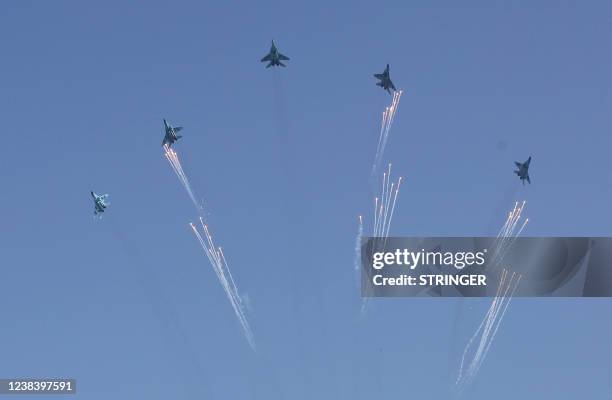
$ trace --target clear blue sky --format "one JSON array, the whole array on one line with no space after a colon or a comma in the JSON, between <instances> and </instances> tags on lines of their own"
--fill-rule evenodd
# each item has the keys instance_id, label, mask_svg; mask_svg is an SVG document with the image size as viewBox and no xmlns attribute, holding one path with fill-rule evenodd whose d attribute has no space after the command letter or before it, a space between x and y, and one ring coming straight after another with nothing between
<instances>
[{"instance_id":1,"label":"clear blue sky","mask_svg":"<svg viewBox=\"0 0 612 400\"><path fill-rule=\"evenodd\" d=\"M436 299L381 299L361 318L352 262L358 214L369 217L373 192L368 180L377 140L380 114L390 98L371 77L390 62L393 81L404 92L385 157L404 178L392 228L394 235L487 235L500 226L513 200L527 199L528 235L610 235L612 102L610 2L471 2L460 7L454 2L183 2L52 2L4 1L0 15L0 111L4 143L1 165L0 249L3 276L0 285L2 377L76 377L81 399L334 399L449 398L460 350L485 308L485 302ZM472 399L579 398L608 399L612 388L612 302L605 300L522 300L512 305L481 372L466 397ZM218 282L187 225L195 211L161 153L162 117L184 126L184 137L176 146L196 192L206 200L213 233L225 251L242 294L247 295L258 352L251 352ZM273 39L291 59L286 70L265 69L259 62ZM93 221L89 190L111 194L111 207L104 221ZM512 172L514 161L532 156L532 185L523 187Z\"/></svg>"}]
</instances>

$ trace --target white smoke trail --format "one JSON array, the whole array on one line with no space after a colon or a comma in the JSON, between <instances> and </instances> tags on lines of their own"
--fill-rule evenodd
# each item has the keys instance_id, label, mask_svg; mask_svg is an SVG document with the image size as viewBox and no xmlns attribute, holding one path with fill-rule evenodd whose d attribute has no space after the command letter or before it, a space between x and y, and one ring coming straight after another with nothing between
<instances>
[{"instance_id":1,"label":"white smoke trail","mask_svg":"<svg viewBox=\"0 0 612 400\"><path fill-rule=\"evenodd\" d=\"M487 355L509 305L518 287L522 277L513 272L508 281L508 270L504 269L501 271L500 282L496 294L483 320L468 342L463 352L455 387L460 391L473 381L480 369ZM493 271L502 261L505 256L525 227L530 219L526 218L517 231L526 202L516 202L499 232L494 243L494 249L491 259L489 271ZM471 362L466 366L465 360L468 353L472 348L473 342L479 337L479 341Z\"/></svg>"},{"instance_id":2,"label":"white smoke trail","mask_svg":"<svg viewBox=\"0 0 612 400\"><path fill-rule=\"evenodd\" d=\"M189 223L192 229L206 255L222 286L241 325L247 340L252 349L255 350L255 344L253 335L249 324L246 318L243 303L232 275L226 259L221 247L216 248L209 230L202 217L203 211L203 203L198 203L195 193L183 169L178 154L167 144L163 147L165 156L194 205L199 215L199 218L205 239L193 223Z\"/></svg>"},{"instance_id":3,"label":"white smoke trail","mask_svg":"<svg viewBox=\"0 0 612 400\"><path fill-rule=\"evenodd\" d=\"M518 224L522 217L522 214L526 204L525 200L520 205L516 201L514 208L509 214L505 223L502 227L495 241L493 254L491 257L490 270L493 271L501 264L508 251L522 232L530 219L526 218L521 226L517 231Z\"/></svg>"},{"instance_id":4,"label":"white smoke trail","mask_svg":"<svg viewBox=\"0 0 612 400\"><path fill-rule=\"evenodd\" d=\"M371 250L374 252L379 251L386 246L386 242L389 235L392 220L399 192L402 177L399 177L397 182L391 182L391 164L389 163L387 171L383 173L382 186L382 192L380 197L376 197L374 203L374 222L372 226L372 236L373 244ZM359 240L356 244L355 251L355 268L359 269L359 258L361 255L361 246L360 242L363 231L362 219L360 215L360 224L358 236ZM364 313L368 302L368 297L363 297L361 310L362 314Z\"/></svg>"},{"instance_id":5,"label":"white smoke trail","mask_svg":"<svg viewBox=\"0 0 612 400\"><path fill-rule=\"evenodd\" d=\"M383 179L382 192L379 202L377 197L375 201L377 209L375 219L376 221L374 225L373 234L376 250L381 242L386 246L386 240L388 237L394 210L402 178L400 176L397 182L391 182L391 165L389 163L387 172L383 173Z\"/></svg>"},{"instance_id":6,"label":"white smoke trail","mask_svg":"<svg viewBox=\"0 0 612 400\"><path fill-rule=\"evenodd\" d=\"M494 310L502 287L502 283L505 278L505 270L504 270L498 287L496 295L493 301L483 319L477 329L468 342L464 350L461 360L458 376L456 382L458 385L461 381L463 376L465 359L468 352L474 342L481 331L486 322L488 321Z\"/></svg>"},{"instance_id":7,"label":"white smoke trail","mask_svg":"<svg viewBox=\"0 0 612 400\"><path fill-rule=\"evenodd\" d=\"M391 194L395 185L395 182L392 182L389 188L389 191L387 195L385 206L383 217L383 229L380 233L380 234L384 234L385 230L384 229L387 225L387 220L389 213L389 206L392 198Z\"/></svg>"},{"instance_id":8,"label":"white smoke trail","mask_svg":"<svg viewBox=\"0 0 612 400\"><path fill-rule=\"evenodd\" d=\"M497 313L499 312L499 308L496 314L497 323L494 329L490 339L484 351L478 360L478 362L475 366L474 370L472 373L473 377L477 375L483 362L486 357L493 342L500 325L504 317L508 307L515 293L518 288L522 276L518 275L514 285L510 291L506 301L501 315L497 318ZM511 281L511 283L514 278L514 272Z\"/></svg>"},{"instance_id":9,"label":"white smoke trail","mask_svg":"<svg viewBox=\"0 0 612 400\"><path fill-rule=\"evenodd\" d=\"M380 229L379 228L382 223L382 217L385 201L385 197L387 190L386 191L387 183L387 176L388 178L387 172L383 173L382 186L382 191L380 199L379 208L376 210L377 216L376 218L377 222L374 226L373 232L373 236L377 237Z\"/></svg>"},{"instance_id":10,"label":"white smoke trail","mask_svg":"<svg viewBox=\"0 0 612 400\"><path fill-rule=\"evenodd\" d=\"M245 336L252 349L256 351L254 337L248 321L246 317L243 302L241 298L236 284L224 254L220 247L216 248L208 227L204 222L202 217L199 217L204 235L206 236L206 241L202 235L194 224L190 223L191 228L203 249L225 292L239 322L243 330Z\"/></svg>"},{"instance_id":11,"label":"white smoke trail","mask_svg":"<svg viewBox=\"0 0 612 400\"><path fill-rule=\"evenodd\" d=\"M492 327L496 325L498 313L506 298L511 284L505 285L505 281L507 277L507 271L504 269L500 282L499 287L502 288L502 293L494 298L491 309L492 311L488 316L482 337L483 338L480 342L474 357L470 365L468 372L472 375L476 365L478 365L482 358L484 350L487 346L489 337ZM512 279L514 279L514 275L513 273Z\"/></svg>"},{"instance_id":12,"label":"white smoke trail","mask_svg":"<svg viewBox=\"0 0 612 400\"><path fill-rule=\"evenodd\" d=\"M506 284L508 271L504 269L501 274L500 283L496 295L491 304L481 323L474 334L470 339L463 353L456 383L456 387L460 393L468 384L473 381L481 367L487 355L513 296L518 288L521 276L514 273ZM480 336L478 345L470 364L465 368L465 360L469 351L472 347L473 342Z\"/></svg>"},{"instance_id":13,"label":"white smoke trail","mask_svg":"<svg viewBox=\"0 0 612 400\"><path fill-rule=\"evenodd\" d=\"M377 215L378 213L378 201L379 201L378 197L375 197L374 206L374 212L373 217L374 215L374 222L373 227L374 225L374 230L375 232L376 228L378 221Z\"/></svg>"},{"instance_id":14,"label":"white smoke trail","mask_svg":"<svg viewBox=\"0 0 612 400\"><path fill-rule=\"evenodd\" d=\"M180 182L186 191L191 200L199 214L201 214L203 210L202 205L198 203L197 198L193 189L183 169L179 158L177 153L169 146L166 143L163 148L164 148L164 154L178 178Z\"/></svg>"},{"instance_id":15,"label":"white smoke trail","mask_svg":"<svg viewBox=\"0 0 612 400\"><path fill-rule=\"evenodd\" d=\"M376 251L382 241L385 247L389 232L401 181L401 176L397 183L390 183L391 164L389 164L387 172L383 173L382 188L382 192L380 197L375 197L372 230L373 246L371 251ZM382 116L378 141L371 173L372 177L376 174L383 157L391 128L398 108L402 93L402 89L394 92L391 104L384 109ZM355 249L355 259L354 263L355 269L359 269L360 245L361 237L363 233L363 228L361 216L360 217L360 225L358 235L359 239ZM368 297L363 297L361 312L364 313Z\"/></svg>"},{"instance_id":16,"label":"white smoke trail","mask_svg":"<svg viewBox=\"0 0 612 400\"><path fill-rule=\"evenodd\" d=\"M375 159L373 167L373 170L375 166L377 158L380 151L384 134L386 123L388 112L389 107L388 106L382 114L381 125L380 129L379 138L375 155ZM373 174L376 171L372 170Z\"/></svg>"},{"instance_id":17,"label":"white smoke trail","mask_svg":"<svg viewBox=\"0 0 612 400\"><path fill-rule=\"evenodd\" d=\"M387 238L389 234L389 231L391 222L394 212L396 202L399 191L400 185L403 177L399 177L394 197L392 204L391 211L389 218L389 222L387 225L387 229L385 233L385 238Z\"/></svg>"},{"instance_id":18,"label":"white smoke trail","mask_svg":"<svg viewBox=\"0 0 612 400\"><path fill-rule=\"evenodd\" d=\"M361 241L363 234L363 224L362 217L360 214L359 219L358 232L356 237L355 244L355 248L354 267L355 271L358 271L360 267L361 247Z\"/></svg>"},{"instance_id":19,"label":"white smoke trail","mask_svg":"<svg viewBox=\"0 0 612 400\"><path fill-rule=\"evenodd\" d=\"M403 90L399 90L394 92L391 104L386 108L382 115L382 118L379 139L376 152L372 169L372 175L375 175L382 160L387 143L389 135L399 104Z\"/></svg>"},{"instance_id":20,"label":"white smoke trail","mask_svg":"<svg viewBox=\"0 0 612 400\"><path fill-rule=\"evenodd\" d=\"M381 151L379 156L382 158L384 151L386 147L389 135L392 125L394 121L397 110L402 93L401 89L400 91L394 93L393 102L389 109L389 115L386 122L386 127L385 134L383 138L383 142L381 146Z\"/></svg>"}]
</instances>

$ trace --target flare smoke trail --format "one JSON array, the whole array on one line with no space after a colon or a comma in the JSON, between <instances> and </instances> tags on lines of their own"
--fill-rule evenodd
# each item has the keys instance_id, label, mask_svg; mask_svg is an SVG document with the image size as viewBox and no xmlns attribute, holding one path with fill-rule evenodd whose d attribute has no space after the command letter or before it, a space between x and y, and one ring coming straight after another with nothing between
<instances>
[{"instance_id":1,"label":"flare smoke trail","mask_svg":"<svg viewBox=\"0 0 612 400\"><path fill-rule=\"evenodd\" d=\"M179 158L177 153L169 146L166 143L164 146L164 154L178 178L182 185L185 189L194 205L199 213L203 212L203 207L197 202L195 193L183 169Z\"/></svg>"},{"instance_id":2,"label":"flare smoke trail","mask_svg":"<svg viewBox=\"0 0 612 400\"><path fill-rule=\"evenodd\" d=\"M458 376L455 384L459 393L473 381L486 357L512 298L520 284L521 276L513 272L508 281L508 270L502 269L500 283L495 296L483 320L465 347L460 364ZM502 262L505 255L525 227L529 220L527 217L521 225L522 212L527 202L523 201L522 203L516 202L499 232L495 241L490 270L491 272ZM466 358L473 347L473 342L479 338L478 345L473 353L473 359L466 365Z\"/></svg>"},{"instance_id":3,"label":"flare smoke trail","mask_svg":"<svg viewBox=\"0 0 612 400\"><path fill-rule=\"evenodd\" d=\"M491 334L490 340L489 340L485 347L479 348L479 352L477 358L478 362L474 364L474 369L472 373L473 377L477 375L479 371L493 341L510 303L519 285L522 276L513 272L503 297L501 298L506 300L505 304L500 303L493 317L493 321L497 321L494 326L490 326L487 335ZM501 315L497 316L501 309ZM506 270L503 271L507 274Z\"/></svg>"},{"instance_id":4,"label":"flare smoke trail","mask_svg":"<svg viewBox=\"0 0 612 400\"><path fill-rule=\"evenodd\" d=\"M400 100L403 91L399 90L394 92L391 104L385 108L385 110L382 114L382 118L379 139L372 169L372 175L375 175L384 154L389 135Z\"/></svg>"},{"instance_id":5,"label":"flare smoke trail","mask_svg":"<svg viewBox=\"0 0 612 400\"><path fill-rule=\"evenodd\" d=\"M355 246L355 251L354 266L355 272L359 270L360 263L361 249L361 241L363 234L363 222L361 214L359 217L359 221L358 232L356 237Z\"/></svg>"},{"instance_id":6,"label":"flare smoke trail","mask_svg":"<svg viewBox=\"0 0 612 400\"><path fill-rule=\"evenodd\" d=\"M391 177L391 164L389 164L387 172L383 173L382 188L382 192L380 198L376 197L374 202L373 229L372 237L375 237L372 251L377 251L380 245L384 248L386 244L398 194L402 178L400 177L396 183L390 181ZM385 108L382 117L378 142L371 173L371 177L375 176L382 161L391 128L398 108L402 93L402 89L394 92L391 104ZM361 215L358 236L358 242L355 248L355 270L359 270L360 246L360 241L363 231L363 225ZM362 301L361 313L364 313L369 299L365 296Z\"/></svg>"},{"instance_id":7,"label":"flare smoke trail","mask_svg":"<svg viewBox=\"0 0 612 400\"><path fill-rule=\"evenodd\" d=\"M238 290L221 247L215 247L209 227L205 224L202 216L203 212L203 206L196 201L196 196L178 158L178 154L168 145L164 145L164 154L189 196L197 210L202 227L206 240L202 236L193 223L189 223L193 231L201 245L229 299L236 315L242 327L248 342L252 349L255 350L255 345L253 335L245 315L243 303L238 293Z\"/></svg>"},{"instance_id":8,"label":"flare smoke trail","mask_svg":"<svg viewBox=\"0 0 612 400\"><path fill-rule=\"evenodd\" d=\"M529 220L528 218L525 219L518 230L517 229L521 220L523 210L526 204L526 200L521 203L516 202L512 211L510 211L506 220L506 221L500 230L497 236L494 247L493 254L491 259L492 261L490 269L493 270L502 262L505 255L517 238L522 232Z\"/></svg>"},{"instance_id":9,"label":"flare smoke trail","mask_svg":"<svg viewBox=\"0 0 612 400\"><path fill-rule=\"evenodd\" d=\"M224 289L232 307L241 325L247 340L252 349L256 349L253 335L249 324L245 314L244 304L240 296L226 259L221 247L216 247L209 230L202 217L199 217L202 233L198 231L197 227L192 223L190 223L191 228L199 242L211 264L221 284ZM206 239L203 238L202 234L204 235Z\"/></svg>"},{"instance_id":10,"label":"flare smoke trail","mask_svg":"<svg viewBox=\"0 0 612 400\"><path fill-rule=\"evenodd\" d=\"M375 205L373 237L377 237L375 244L376 248L380 244L380 240L383 240L383 248L386 244L386 240L388 237L389 231L402 178L400 176L397 182L390 182L391 172L391 164L389 164L387 172L383 173L383 179L381 197L380 198L375 198Z\"/></svg>"},{"instance_id":11,"label":"flare smoke trail","mask_svg":"<svg viewBox=\"0 0 612 400\"><path fill-rule=\"evenodd\" d=\"M391 182L391 164L389 163L387 171L383 173L382 186L382 190L380 198L376 197L374 201L374 212L373 231L372 236L374 241L372 251L380 251L384 249L388 237L396 203L402 179L402 177L398 178L397 182ZM368 302L368 297L363 297L361 312L364 313ZM360 246L356 245L356 261L360 255ZM360 232L362 232L362 221L360 215ZM359 265L357 261L354 267L358 268Z\"/></svg>"},{"instance_id":12,"label":"flare smoke trail","mask_svg":"<svg viewBox=\"0 0 612 400\"><path fill-rule=\"evenodd\" d=\"M477 374L486 356L493 341L513 296L517 289L520 282L521 276L513 272L509 280L507 281L508 271L504 269L501 274L500 283L497 290L496 296L476 331L467 344L462 356L459 372L456 382L456 387L460 393L467 385L471 383ZM478 344L471 362L466 366L466 358L468 353L472 348L473 342L480 336Z\"/></svg>"}]
</instances>

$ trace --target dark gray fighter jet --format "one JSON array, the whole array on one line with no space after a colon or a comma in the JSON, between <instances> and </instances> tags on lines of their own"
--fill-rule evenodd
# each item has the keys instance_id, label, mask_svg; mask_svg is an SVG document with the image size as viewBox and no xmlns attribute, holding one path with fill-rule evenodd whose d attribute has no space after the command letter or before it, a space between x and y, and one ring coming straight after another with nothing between
<instances>
[{"instance_id":1,"label":"dark gray fighter jet","mask_svg":"<svg viewBox=\"0 0 612 400\"><path fill-rule=\"evenodd\" d=\"M263 58L262 57L261 62L268 62L266 68L273 66L281 66L286 67L286 65L280 61L290 60L288 57L280 53L276 47L274 41L272 41L270 52Z\"/></svg>"},{"instance_id":2,"label":"dark gray fighter jet","mask_svg":"<svg viewBox=\"0 0 612 400\"><path fill-rule=\"evenodd\" d=\"M163 146L167 144L169 148L175 142L179 139L183 137L177 133L181 130L182 130L182 127L172 127L164 118L163 123L164 121L165 131L165 135L163 140L162 145Z\"/></svg>"},{"instance_id":3,"label":"dark gray fighter jet","mask_svg":"<svg viewBox=\"0 0 612 400\"><path fill-rule=\"evenodd\" d=\"M91 195L94 201L94 216L96 216L103 213L110 203L109 204L107 200L109 196L108 194L101 195L97 195L95 192L91 191Z\"/></svg>"},{"instance_id":4,"label":"dark gray fighter jet","mask_svg":"<svg viewBox=\"0 0 612 400\"><path fill-rule=\"evenodd\" d=\"M386 68L382 74L374 74L374 77L380 80L376 85L381 87L386 90L391 94L391 89L396 92L396 89L390 78L389 69L389 64L387 64Z\"/></svg>"},{"instance_id":5,"label":"dark gray fighter jet","mask_svg":"<svg viewBox=\"0 0 612 400\"><path fill-rule=\"evenodd\" d=\"M525 163L515 162L515 164L518 169L514 171L518 176L520 178L524 185L526 179L528 183L532 183L530 181L530 177L528 172L530 164L531 159L531 155Z\"/></svg>"}]
</instances>

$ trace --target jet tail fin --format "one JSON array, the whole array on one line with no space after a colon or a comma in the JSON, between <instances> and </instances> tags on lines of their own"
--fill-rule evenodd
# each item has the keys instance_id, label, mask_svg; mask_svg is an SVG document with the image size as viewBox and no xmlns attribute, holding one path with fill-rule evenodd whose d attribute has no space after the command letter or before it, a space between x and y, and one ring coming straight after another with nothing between
<instances>
[{"instance_id":1,"label":"jet tail fin","mask_svg":"<svg viewBox=\"0 0 612 400\"><path fill-rule=\"evenodd\" d=\"M280 61L279 60L278 65L279 65L283 67L286 67L286 65Z\"/></svg>"}]
</instances>

